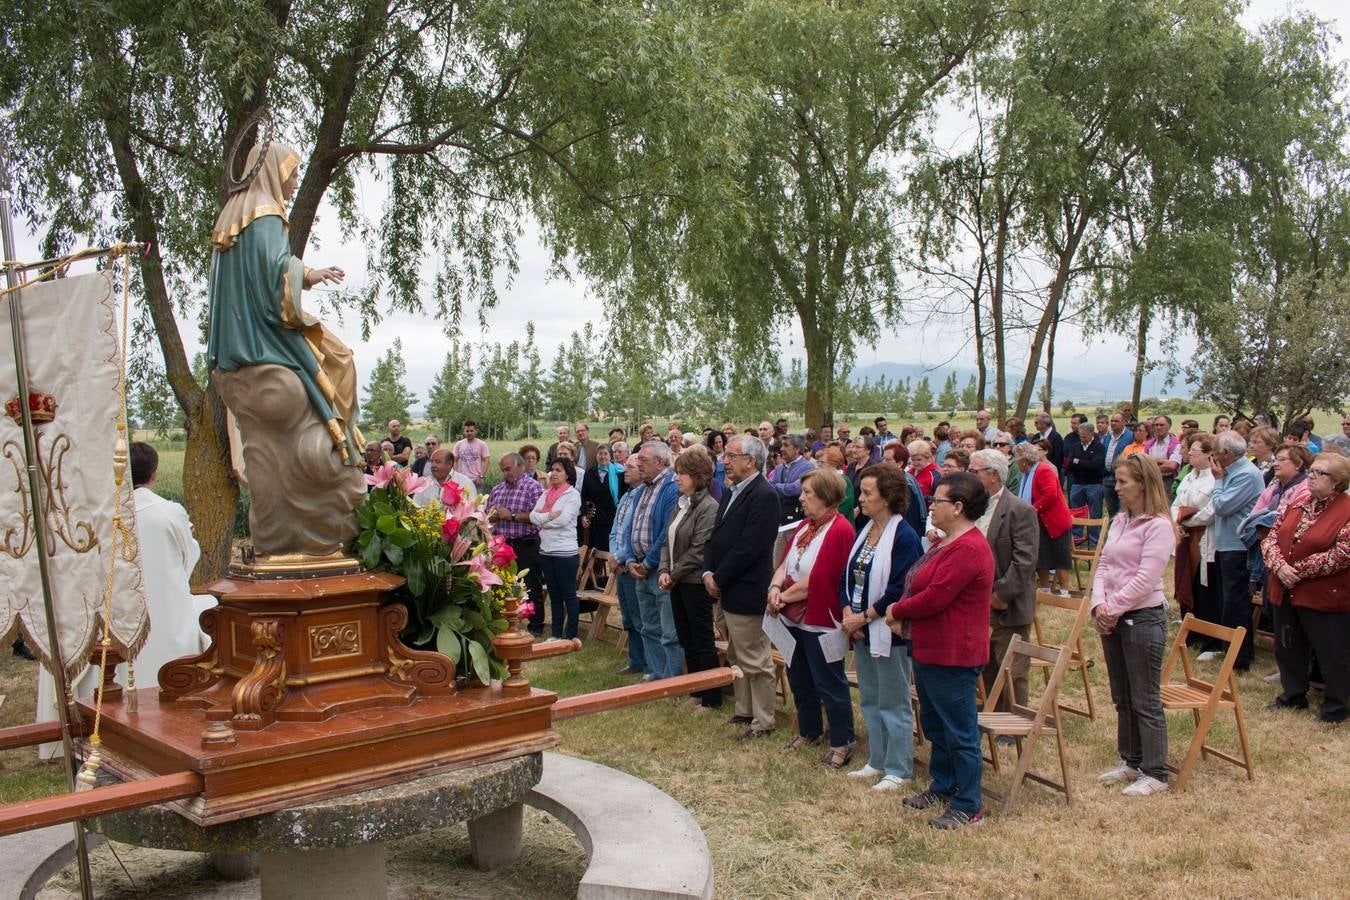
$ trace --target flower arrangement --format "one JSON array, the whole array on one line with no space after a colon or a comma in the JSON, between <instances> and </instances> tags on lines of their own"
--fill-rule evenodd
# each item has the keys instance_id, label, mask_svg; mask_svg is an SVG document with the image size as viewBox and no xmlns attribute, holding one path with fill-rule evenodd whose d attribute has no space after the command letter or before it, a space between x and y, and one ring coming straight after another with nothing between
<instances>
[{"instance_id":1,"label":"flower arrangement","mask_svg":"<svg viewBox=\"0 0 1350 900\"><path fill-rule=\"evenodd\" d=\"M476 504L466 499L458 483L446 482L439 498L416 506L412 497L434 482L386 461L374 474L365 476L370 489L366 501L355 511L359 529L355 550L366 567L402 575L406 583L394 597L408 608L409 620L400 638L410 646L437 650L454 660L458 672L469 673L485 684L506 674L506 663L495 655L491 639L510 628L505 613L509 601L526 599L524 572L518 570L515 553L501 536L493 536L487 518Z\"/></svg>"}]
</instances>

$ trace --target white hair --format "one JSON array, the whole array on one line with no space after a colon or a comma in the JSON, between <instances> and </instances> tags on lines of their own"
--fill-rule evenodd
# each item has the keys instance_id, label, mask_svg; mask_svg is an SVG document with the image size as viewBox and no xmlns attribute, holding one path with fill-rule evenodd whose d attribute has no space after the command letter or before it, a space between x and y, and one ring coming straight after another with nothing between
<instances>
[{"instance_id":1,"label":"white hair","mask_svg":"<svg viewBox=\"0 0 1350 900\"><path fill-rule=\"evenodd\" d=\"M971 455L970 460L971 464L979 462L994 470L998 475L998 480L1002 482L1007 479L1009 460L1001 451L994 449L981 449Z\"/></svg>"},{"instance_id":2,"label":"white hair","mask_svg":"<svg viewBox=\"0 0 1350 900\"><path fill-rule=\"evenodd\" d=\"M731 443L738 443L740 447L740 452L746 454L752 458L755 463L756 469L763 469L768 455L767 449L763 441L756 436L746 435L735 435L727 442L729 447Z\"/></svg>"},{"instance_id":3,"label":"white hair","mask_svg":"<svg viewBox=\"0 0 1350 900\"><path fill-rule=\"evenodd\" d=\"M1031 442L1027 442L1016 445L1014 449L1014 458L1020 461L1023 460L1034 463L1042 461L1045 457L1044 451L1038 446Z\"/></svg>"},{"instance_id":4,"label":"white hair","mask_svg":"<svg viewBox=\"0 0 1350 900\"><path fill-rule=\"evenodd\" d=\"M1232 430L1221 433L1215 440L1216 449L1230 451L1236 458L1245 455L1247 447L1247 440L1238 432Z\"/></svg>"},{"instance_id":5,"label":"white hair","mask_svg":"<svg viewBox=\"0 0 1350 900\"><path fill-rule=\"evenodd\" d=\"M671 465L673 458L671 450L667 443L659 441L653 440L642 444L639 449L639 453L643 450L648 450L667 466Z\"/></svg>"}]
</instances>

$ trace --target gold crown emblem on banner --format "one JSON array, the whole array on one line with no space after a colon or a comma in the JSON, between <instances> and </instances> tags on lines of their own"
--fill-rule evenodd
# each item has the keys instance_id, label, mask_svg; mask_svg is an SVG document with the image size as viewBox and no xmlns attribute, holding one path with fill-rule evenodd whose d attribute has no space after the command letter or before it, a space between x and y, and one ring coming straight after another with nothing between
<instances>
[{"instance_id":1,"label":"gold crown emblem on banner","mask_svg":"<svg viewBox=\"0 0 1350 900\"><path fill-rule=\"evenodd\" d=\"M57 403L55 398L50 394L34 391L28 394L28 405L32 421L36 424L51 422L54 418L57 410ZM20 397L16 396L5 403L5 412L17 423L21 423L22 411L20 405L22 401Z\"/></svg>"}]
</instances>

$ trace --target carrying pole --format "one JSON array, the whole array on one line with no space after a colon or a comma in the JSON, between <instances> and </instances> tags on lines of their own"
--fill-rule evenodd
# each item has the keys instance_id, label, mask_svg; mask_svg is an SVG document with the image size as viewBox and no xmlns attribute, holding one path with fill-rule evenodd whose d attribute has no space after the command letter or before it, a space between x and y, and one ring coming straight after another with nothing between
<instances>
[{"instance_id":1,"label":"carrying pole","mask_svg":"<svg viewBox=\"0 0 1350 900\"><path fill-rule=\"evenodd\" d=\"M11 186L3 136L0 134L0 236L3 246L11 328L26 466L30 495L33 499L34 536L46 621L51 671L56 683L57 706L63 752L63 764L69 792L76 791L75 770L66 674L58 639L44 523L46 518L38 472L35 436L28 399L29 389L25 358L19 298L18 279L11 207ZM81 894L84 900L94 900L83 821L75 821L74 828Z\"/></svg>"}]
</instances>

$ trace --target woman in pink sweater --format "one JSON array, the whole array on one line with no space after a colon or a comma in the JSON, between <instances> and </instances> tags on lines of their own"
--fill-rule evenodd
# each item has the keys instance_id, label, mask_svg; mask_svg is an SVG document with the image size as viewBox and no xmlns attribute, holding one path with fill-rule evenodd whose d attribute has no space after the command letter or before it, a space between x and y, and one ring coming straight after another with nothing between
<instances>
[{"instance_id":1,"label":"woman in pink sweater","mask_svg":"<svg viewBox=\"0 0 1350 900\"><path fill-rule=\"evenodd\" d=\"M1091 612L1101 638L1113 702L1118 712L1117 742L1121 761L1097 779L1107 785L1129 782L1122 792L1129 796L1148 796L1168 789L1166 721L1160 694L1161 671L1167 644L1166 602L1162 589L1164 569L1173 552L1175 536L1161 470L1156 462L1145 454L1135 454L1115 462L1116 488L1122 508L1113 521L1093 584Z\"/></svg>"}]
</instances>

